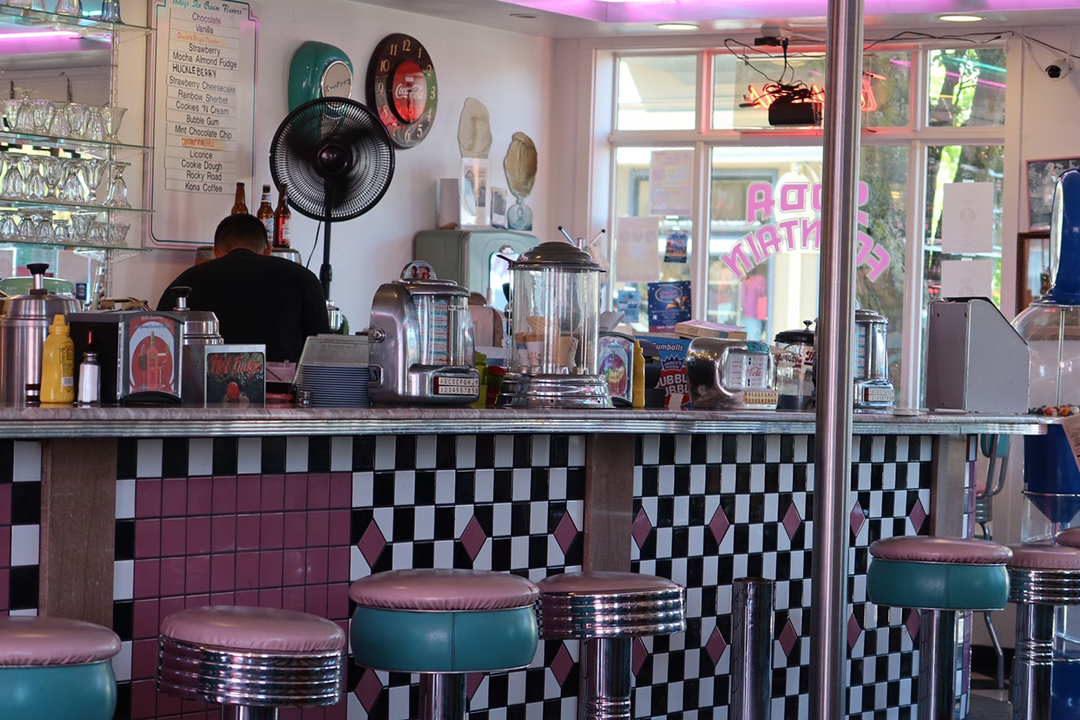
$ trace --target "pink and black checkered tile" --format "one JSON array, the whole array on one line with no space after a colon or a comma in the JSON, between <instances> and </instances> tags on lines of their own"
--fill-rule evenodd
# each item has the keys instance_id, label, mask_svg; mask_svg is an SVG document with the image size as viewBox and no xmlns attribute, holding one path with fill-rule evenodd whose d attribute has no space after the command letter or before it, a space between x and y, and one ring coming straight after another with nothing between
<instances>
[{"instance_id":1,"label":"pink and black checkered tile","mask_svg":"<svg viewBox=\"0 0 1080 720\"><path fill-rule=\"evenodd\" d=\"M0 614L23 615L36 615L38 606L39 568L39 547L41 508L41 451L39 442L0 440Z\"/></svg>"}]
</instances>

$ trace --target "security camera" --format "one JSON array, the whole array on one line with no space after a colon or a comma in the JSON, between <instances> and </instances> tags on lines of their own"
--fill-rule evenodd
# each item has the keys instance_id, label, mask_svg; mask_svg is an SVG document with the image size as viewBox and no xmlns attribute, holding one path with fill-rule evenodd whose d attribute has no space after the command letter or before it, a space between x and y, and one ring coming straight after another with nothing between
<instances>
[{"instance_id":1,"label":"security camera","mask_svg":"<svg viewBox=\"0 0 1080 720\"><path fill-rule=\"evenodd\" d=\"M1052 80L1058 80L1066 78L1072 69L1072 64L1070 58L1064 57L1051 62L1044 70L1048 77Z\"/></svg>"}]
</instances>

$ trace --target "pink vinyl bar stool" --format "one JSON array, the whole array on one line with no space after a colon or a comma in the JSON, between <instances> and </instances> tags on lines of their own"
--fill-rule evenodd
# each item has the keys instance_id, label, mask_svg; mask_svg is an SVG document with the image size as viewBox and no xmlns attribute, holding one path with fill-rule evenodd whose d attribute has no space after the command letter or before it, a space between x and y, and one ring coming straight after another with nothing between
<instances>
[{"instance_id":1,"label":"pink vinyl bar stool","mask_svg":"<svg viewBox=\"0 0 1080 720\"><path fill-rule=\"evenodd\" d=\"M277 720L279 708L300 708L333 705L341 698L344 662L345 633L335 623L306 613L261 607L209 606L182 610L166 616L161 625L157 686L159 691L181 698L223 704L223 717L239 720Z\"/></svg>"},{"instance_id":2,"label":"pink vinyl bar stool","mask_svg":"<svg viewBox=\"0 0 1080 720\"><path fill-rule=\"evenodd\" d=\"M117 704L117 689L111 661L121 650L120 638L111 630L88 622L52 617L1 617L0 622L0 717L24 720L55 720L59 718L78 718L82 720L111 720Z\"/></svg>"},{"instance_id":3,"label":"pink vinyl bar stool","mask_svg":"<svg viewBox=\"0 0 1080 720\"><path fill-rule=\"evenodd\" d=\"M634 637L673 634L686 630L684 587L664 578L625 572L580 572L555 575L539 581L540 595L539 614L541 638L581 640L579 707L579 718L590 720L628 720L631 716L631 644Z\"/></svg>"},{"instance_id":4,"label":"pink vinyl bar stool","mask_svg":"<svg viewBox=\"0 0 1080 720\"><path fill-rule=\"evenodd\" d=\"M1041 720L1051 715L1051 694L1054 651L1055 611L1058 606L1080 604L1080 550L1067 547L1040 545L1011 545L1013 556L1008 565L1010 584L1009 600L1017 605L1015 650L1010 698L1012 704L1014 720Z\"/></svg>"}]
</instances>

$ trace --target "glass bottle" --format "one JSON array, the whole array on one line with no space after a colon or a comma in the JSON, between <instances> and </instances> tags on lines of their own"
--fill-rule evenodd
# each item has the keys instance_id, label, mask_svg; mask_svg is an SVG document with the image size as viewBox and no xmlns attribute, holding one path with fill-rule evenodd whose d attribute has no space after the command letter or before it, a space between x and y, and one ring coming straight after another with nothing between
<instances>
[{"instance_id":1,"label":"glass bottle","mask_svg":"<svg viewBox=\"0 0 1080 720\"><path fill-rule=\"evenodd\" d=\"M288 206L287 199L287 190L286 185L282 183L280 189L278 203L274 212L273 241L274 248L289 248L291 241L290 232L291 212Z\"/></svg>"},{"instance_id":2,"label":"glass bottle","mask_svg":"<svg viewBox=\"0 0 1080 720\"><path fill-rule=\"evenodd\" d=\"M243 182L237 182L234 203L230 214L245 214L249 212L246 204L245 185Z\"/></svg>"},{"instance_id":3,"label":"glass bottle","mask_svg":"<svg viewBox=\"0 0 1080 720\"><path fill-rule=\"evenodd\" d=\"M257 218L263 223L267 233L267 241L269 242L273 239L274 221L274 210L270 203L270 185L263 185L260 205L256 214Z\"/></svg>"}]
</instances>

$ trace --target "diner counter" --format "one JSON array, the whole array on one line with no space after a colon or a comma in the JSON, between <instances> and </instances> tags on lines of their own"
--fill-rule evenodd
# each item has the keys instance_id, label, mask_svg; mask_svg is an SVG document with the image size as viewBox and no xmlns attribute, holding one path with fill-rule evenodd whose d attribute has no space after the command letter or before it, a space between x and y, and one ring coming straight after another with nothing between
<instances>
[{"instance_id":1,"label":"diner counter","mask_svg":"<svg viewBox=\"0 0 1080 720\"><path fill-rule=\"evenodd\" d=\"M685 411L612 409L536 410L488 410L457 408L383 406L358 409L108 407L0 408L0 433L3 437L21 439L129 437L133 438L306 436L525 433L654 434L805 434L815 432L814 413L763 411ZM894 413L855 413L852 434L865 435L1045 434L1053 419L1027 415L993 415L947 412L898 411Z\"/></svg>"}]
</instances>

